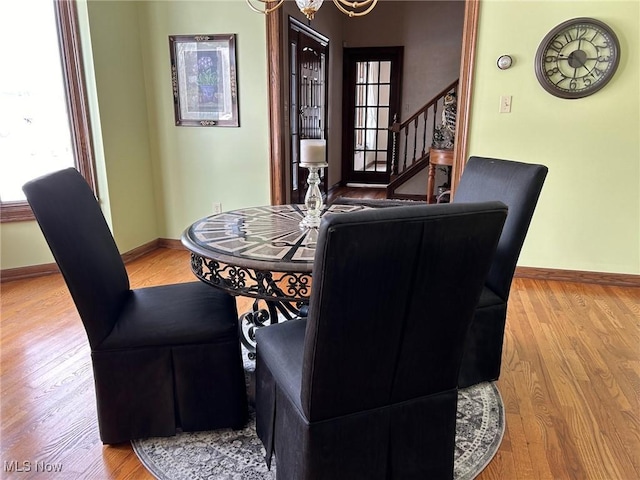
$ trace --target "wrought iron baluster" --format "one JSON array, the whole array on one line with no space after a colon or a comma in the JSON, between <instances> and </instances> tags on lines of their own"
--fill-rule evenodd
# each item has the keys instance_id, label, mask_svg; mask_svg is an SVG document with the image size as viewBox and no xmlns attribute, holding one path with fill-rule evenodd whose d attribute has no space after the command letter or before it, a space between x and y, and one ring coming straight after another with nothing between
<instances>
[{"instance_id":1,"label":"wrought iron baluster","mask_svg":"<svg viewBox=\"0 0 640 480\"><path fill-rule=\"evenodd\" d=\"M398 169L396 160L397 138L397 132L392 132L392 153L391 170L393 175L397 175L398 173Z\"/></svg>"},{"instance_id":2,"label":"wrought iron baluster","mask_svg":"<svg viewBox=\"0 0 640 480\"><path fill-rule=\"evenodd\" d=\"M398 139L399 125L397 121L397 113L394 113L393 120L391 125L389 128L392 134L392 141L391 164L391 170L392 175L397 175L398 173L397 157L398 149Z\"/></svg>"}]
</instances>

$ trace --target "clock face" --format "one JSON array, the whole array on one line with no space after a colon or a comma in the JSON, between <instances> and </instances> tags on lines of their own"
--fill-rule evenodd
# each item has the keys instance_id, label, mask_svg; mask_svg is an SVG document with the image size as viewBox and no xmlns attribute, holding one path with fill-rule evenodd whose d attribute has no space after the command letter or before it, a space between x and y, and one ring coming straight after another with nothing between
<instances>
[{"instance_id":1,"label":"clock face","mask_svg":"<svg viewBox=\"0 0 640 480\"><path fill-rule=\"evenodd\" d=\"M553 95L563 98L575 99L591 95L605 86L615 73L619 62L619 42L614 32L605 23L589 18L576 18L563 23L554 28L542 41L536 54L535 63L536 76L543 88Z\"/></svg>"}]
</instances>

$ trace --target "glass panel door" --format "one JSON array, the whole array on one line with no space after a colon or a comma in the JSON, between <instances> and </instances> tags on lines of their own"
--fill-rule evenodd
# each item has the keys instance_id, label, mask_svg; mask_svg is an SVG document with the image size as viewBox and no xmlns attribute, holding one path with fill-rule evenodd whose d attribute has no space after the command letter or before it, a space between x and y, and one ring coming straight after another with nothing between
<instances>
[{"instance_id":1,"label":"glass panel door","mask_svg":"<svg viewBox=\"0 0 640 480\"><path fill-rule=\"evenodd\" d=\"M289 39L290 79L290 136L291 140L290 149L290 203L302 203L306 192L307 169L300 167L299 146L301 139L327 139L326 121L327 109L327 67L328 41L312 30L290 18ZM321 171L321 190L326 194L326 168Z\"/></svg>"},{"instance_id":2,"label":"glass panel door","mask_svg":"<svg viewBox=\"0 0 640 480\"><path fill-rule=\"evenodd\" d=\"M399 85L401 53L401 46L391 48L373 48L345 49L346 76L345 81L345 126L348 130L344 132L343 157L347 159L349 166L344 175L348 182L369 183L388 183L390 175L391 145L391 136L389 130L393 116L398 111L399 101Z\"/></svg>"},{"instance_id":3,"label":"glass panel door","mask_svg":"<svg viewBox=\"0 0 640 480\"><path fill-rule=\"evenodd\" d=\"M390 90L390 61L371 61L369 62L356 62L356 89L353 156L352 161L354 171L387 172L388 129Z\"/></svg>"}]
</instances>

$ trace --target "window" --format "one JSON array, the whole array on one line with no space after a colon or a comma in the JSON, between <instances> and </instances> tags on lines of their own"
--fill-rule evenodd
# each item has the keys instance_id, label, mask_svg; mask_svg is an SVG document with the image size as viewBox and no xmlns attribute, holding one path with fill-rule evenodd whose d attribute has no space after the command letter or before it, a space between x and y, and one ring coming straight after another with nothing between
<instances>
[{"instance_id":1,"label":"window","mask_svg":"<svg viewBox=\"0 0 640 480\"><path fill-rule=\"evenodd\" d=\"M29 220L34 218L22 192L21 187L28 180L58 169L75 166L95 190L92 147L86 99L75 0L39 0L26 2L1 2L0 7L0 38L5 68L0 79L0 190L1 218L3 222Z\"/></svg>"}]
</instances>

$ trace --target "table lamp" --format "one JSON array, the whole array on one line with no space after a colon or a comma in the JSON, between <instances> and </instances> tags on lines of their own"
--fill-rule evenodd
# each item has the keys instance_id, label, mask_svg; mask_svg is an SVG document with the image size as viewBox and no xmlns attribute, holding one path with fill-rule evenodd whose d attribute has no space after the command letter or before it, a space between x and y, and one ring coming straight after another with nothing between
<instances>
[{"instance_id":1,"label":"table lamp","mask_svg":"<svg viewBox=\"0 0 640 480\"><path fill-rule=\"evenodd\" d=\"M322 168L328 166L326 159L326 141L323 139L302 139L300 142L300 166L307 168L309 172L307 179L308 187L304 202L307 209L306 215L300 223L300 226L306 228L317 228L320 223L320 215L324 206L323 201L322 194L318 186L320 182L319 171Z\"/></svg>"}]
</instances>

